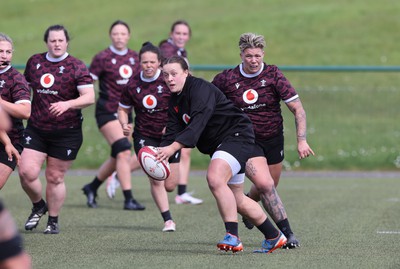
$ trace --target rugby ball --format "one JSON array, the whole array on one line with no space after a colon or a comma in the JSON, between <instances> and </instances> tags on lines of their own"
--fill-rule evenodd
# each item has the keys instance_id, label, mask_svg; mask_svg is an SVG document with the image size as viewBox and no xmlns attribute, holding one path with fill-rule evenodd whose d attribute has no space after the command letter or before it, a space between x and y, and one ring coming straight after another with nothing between
<instances>
[{"instance_id":1,"label":"rugby ball","mask_svg":"<svg viewBox=\"0 0 400 269\"><path fill-rule=\"evenodd\" d=\"M150 177L156 180L162 181L166 179L167 179L170 174L170 170L169 161L165 160L161 162L157 160L157 148L152 146L143 146L139 151L138 156L139 162L144 172Z\"/></svg>"}]
</instances>

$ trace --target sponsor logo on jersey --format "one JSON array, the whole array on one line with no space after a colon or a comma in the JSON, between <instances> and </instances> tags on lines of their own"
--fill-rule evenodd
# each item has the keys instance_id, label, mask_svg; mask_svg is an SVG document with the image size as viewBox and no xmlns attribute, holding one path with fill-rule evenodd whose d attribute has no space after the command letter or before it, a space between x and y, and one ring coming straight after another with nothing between
<instances>
[{"instance_id":1,"label":"sponsor logo on jersey","mask_svg":"<svg viewBox=\"0 0 400 269\"><path fill-rule=\"evenodd\" d=\"M188 124L190 121L190 116L189 115L185 113L186 114L183 114L182 118L185 123Z\"/></svg>"},{"instance_id":2,"label":"sponsor logo on jersey","mask_svg":"<svg viewBox=\"0 0 400 269\"><path fill-rule=\"evenodd\" d=\"M4 79L3 81L2 79L0 82L0 88L3 88L3 86L5 83Z\"/></svg>"},{"instance_id":3,"label":"sponsor logo on jersey","mask_svg":"<svg viewBox=\"0 0 400 269\"><path fill-rule=\"evenodd\" d=\"M49 88L54 85L55 80L54 76L52 74L48 73L44 74L43 74L40 79L40 84L43 85L41 86L45 88Z\"/></svg>"},{"instance_id":4,"label":"sponsor logo on jersey","mask_svg":"<svg viewBox=\"0 0 400 269\"><path fill-rule=\"evenodd\" d=\"M142 102L143 106L148 109L154 109L156 107L157 103L157 99L152 95L147 95L143 98Z\"/></svg>"},{"instance_id":5,"label":"sponsor logo on jersey","mask_svg":"<svg viewBox=\"0 0 400 269\"><path fill-rule=\"evenodd\" d=\"M253 104L257 102L258 98L258 94L255 90L251 89L244 91L242 98L243 97L244 102L248 104Z\"/></svg>"},{"instance_id":6,"label":"sponsor logo on jersey","mask_svg":"<svg viewBox=\"0 0 400 269\"><path fill-rule=\"evenodd\" d=\"M116 81L117 85L126 85L129 81L129 79L120 79L122 80L118 80Z\"/></svg>"},{"instance_id":7,"label":"sponsor logo on jersey","mask_svg":"<svg viewBox=\"0 0 400 269\"><path fill-rule=\"evenodd\" d=\"M125 79L129 79L132 75L133 72L131 67L128 65L121 65L119 69L119 73L121 77Z\"/></svg>"}]
</instances>

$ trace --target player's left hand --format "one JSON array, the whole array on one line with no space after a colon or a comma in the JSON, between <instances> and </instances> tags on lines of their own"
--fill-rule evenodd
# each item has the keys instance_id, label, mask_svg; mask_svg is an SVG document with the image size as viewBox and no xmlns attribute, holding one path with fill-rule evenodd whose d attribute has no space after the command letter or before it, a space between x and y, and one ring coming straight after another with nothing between
<instances>
[{"instance_id":1,"label":"player's left hand","mask_svg":"<svg viewBox=\"0 0 400 269\"><path fill-rule=\"evenodd\" d=\"M157 156L157 160L161 161L168 160L170 156L172 156L174 153L173 148L171 146L167 146L165 147L158 147Z\"/></svg>"},{"instance_id":2,"label":"player's left hand","mask_svg":"<svg viewBox=\"0 0 400 269\"><path fill-rule=\"evenodd\" d=\"M5 145L5 150L8 156L8 161L12 161L13 159L13 155L16 159L17 166L19 164L21 157L17 149L10 143L10 144Z\"/></svg>"},{"instance_id":3,"label":"player's left hand","mask_svg":"<svg viewBox=\"0 0 400 269\"><path fill-rule=\"evenodd\" d=\"M311 155L313 155L314 157L315 154L311 148L305 140L298 142L298 149L299 159L303 159L309 157Z\"/></svg>"},{"instance_id":4,"label":"player's left hand","mask_svg":"<svg viewBox=\"0 0 400 269\"><path fill-rule=\"evenodd\" d=\"M57 116L57 117L61 115L65 112L70 108L70 105L68 101L59 101L61 102L51 103L51 104L49 109L50 113Z\"/></svg>"}]
</instances>

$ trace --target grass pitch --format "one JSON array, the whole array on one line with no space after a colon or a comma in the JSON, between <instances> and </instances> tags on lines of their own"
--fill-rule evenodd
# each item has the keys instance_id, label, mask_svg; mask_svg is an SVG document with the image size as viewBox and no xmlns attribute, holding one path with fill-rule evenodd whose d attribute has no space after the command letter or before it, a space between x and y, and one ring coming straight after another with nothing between
<instances>
[{"instance_id":1,"label":"grass pitch","mask_svg":"<svg viewBox=\"0 0 400 269\"><path fill-rule=\"evenodd\" d=\"M184 205L174 205L173 200L175 193L170 195L172 215L177 224L177 231L173 233L162 233L162 219L150 195L149 184L143 174L133 174L134 196L147 206L146 210L141 212L123 211L123 195L119 191L114 201L106 197L103 186L99 189L98 209L90 209L86 207L86 199L81 190L83 185L92 180L92 173L80 173L71 170L66 180L68 193L66 201L59 218L61 232L57 235L42 235L47 219L47 214L41 221L37 229L31 232L23 229L25 221L30 212L31 205L19 184L18 179L14 174L1 192L1 197L11 211L23 236L27 252L32 255L34 268L228 268L258 268L267 266L269 268L400 268L400 260L398 252L400 245L400 197L399 193L400 181L396 173L383 177L378 174L364 174L360 177L349 174L339 174L309 173L305 174L289 173L284 174L278 189L287 211L292 228L301 242L301 248L293 250L278 250L271 254L253 254L252 250L260 247L262 236L256 229L248 230L240 223L239 233L245 249L243 253L233 254L217 251L216 244L224 235L224 227L218 213L214 199L208 189L203 172L192 174L188 190L195 190L195 196L204 198L204 204L196 206ZM246 182L247 189L250 182Z\"/></svg>"}]
</instances>

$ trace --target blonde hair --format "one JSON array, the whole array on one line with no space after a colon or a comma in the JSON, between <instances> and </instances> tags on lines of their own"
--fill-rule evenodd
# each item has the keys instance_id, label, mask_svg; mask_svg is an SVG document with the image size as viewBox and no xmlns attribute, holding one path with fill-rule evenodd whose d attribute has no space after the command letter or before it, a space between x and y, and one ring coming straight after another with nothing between
<instances>
[{"instance_id":1,"label":"blonde hair","mask_svg":"<svg viewBox=\"0 0 400 269\"><path fill-rule=\"evenodd\" d=\"M264 36L253 33L245 33L240 36L239 44L239 48L241 52L249 48L259 48L263 50L266 46L266 42L265 41Z\"/></svg>"},{"instance_id":2,"label":"blonde hair","mask_svg":"<svg viewBox=\"0 0 400 269\"><path fill-rule=\"evenodd\" d=\"M13 42L11 38L7 35L3 33L0 32L0 41L6 41L10 43L13 48Z\"/></svg>"}]
</instances>

